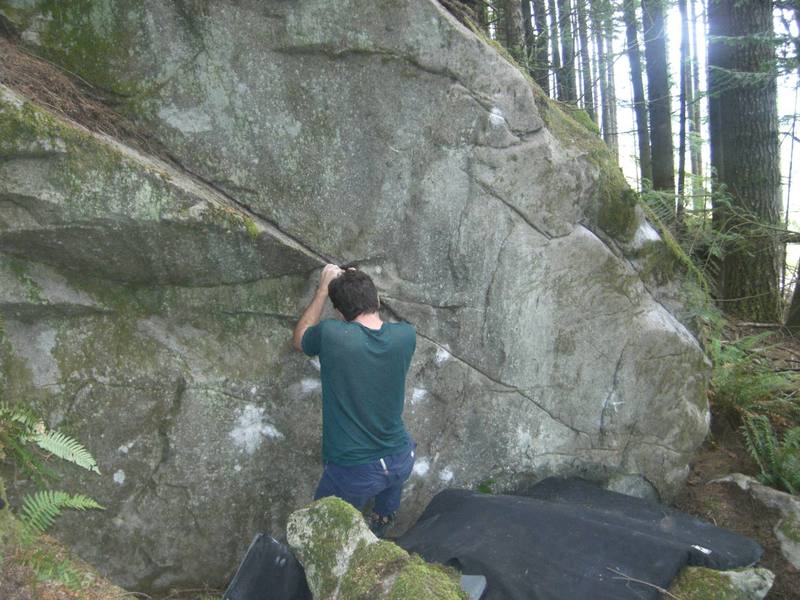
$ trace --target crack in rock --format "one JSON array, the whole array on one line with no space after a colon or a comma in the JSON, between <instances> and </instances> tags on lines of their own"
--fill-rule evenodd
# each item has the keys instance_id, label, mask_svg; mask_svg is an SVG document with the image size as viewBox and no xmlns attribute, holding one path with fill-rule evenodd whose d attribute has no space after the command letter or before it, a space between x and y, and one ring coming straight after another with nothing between
<instances>
[{"instance_id":1,"label":"crack in rock","mask_svg":"<svg viewBox=\"0 0 800 600\"><path fill-rule=\"evenodd\" d=\"M446 349L442 345L418 330L416 334L425 339L440 349L446 351L450 355L461 363L490 381L496 384L507 388L507 391L515 393L531 402L535 406L550 417L551 420L560 424L574 432L578 436L583 435L591 438L590 434L575 427L567 423L556 417L553 413L540 403L536 401L534 397L526 393L519 387L506 383L495 378L483 370L472 364L462 357ZM390 306L384 303L384 306L399 320L405 320Z\"/></svg>"}]
</instances>

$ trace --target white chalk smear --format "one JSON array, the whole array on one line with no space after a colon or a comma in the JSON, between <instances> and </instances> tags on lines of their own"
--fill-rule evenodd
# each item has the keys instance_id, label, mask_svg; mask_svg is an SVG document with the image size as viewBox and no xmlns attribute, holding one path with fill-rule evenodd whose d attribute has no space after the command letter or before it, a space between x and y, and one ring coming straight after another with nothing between
<instances>
[{"instance_id":1,"label":"white chalk smear","mask_svg":"<svg viewBox=\"0 0 800 600\"><path fill-rule=\"evenodd\" d=\"M413 468L414 474L421 477L426 475L428 473L430 466L428 460L422 459L417 460Z\"/></svg>"},{"instance_id":2,"label":"white chalk smear","mask_svg":"<svg viewBox=\"0 0 800 600\"><path fill-rule=\"evenodd\" d=\"M489 117L490 123L494 126L498 126L504 124L505 119L501 110L497 107L493 107L490 112Z\"/></svg>"},{"instance_id":3,"label":"white chalk smear","mask_svg":"<svg viewBox=\"0 0 800 600\"><path fill-rule=\"evenodd\" d=\"M449 345L446 344L438 348L436 354L435 359L435 363L440 364L450 359L452 355L451 356Z\"/></svg>"},{"instance_id":4,"label":"white chalk smear","mask_svg":"<svg viewBox=\"0 0 800 600\"><path fill-rule=\"evenodd\" d=\"M424 399L428 395L428 391L422 388L418 388L414 387L412 392L412 396L411 401L413 405Z\"/></svg>"},{"instance_id":5,"label":"white chalk smear","mask_svg":"<svg viewBox=\"0 0 800 600\"><path fill-rule=\"evenodd\" d=\"M264 437L279 440L285 436L272 425L266 421L265 409L249 404L240 410L236 426L229 434L235 445L249 454L253 454L260 446Z\"/></svg>"},{"instance_id":6,"label":"white chalk smear","mask_svg":"<svg viewBox=\"0 0 800 600\"><path fill-rule=\"evenodd\" d=\"M439 474L439 478L442 482L447 483L453 479L454 475L450 468L444 468Z\"/></svg>"},{"instance_id":7,"label":"white chalk smear","mask_svg":"<svg viewBox=\"0 0 800 600\"><path fill-rule=\"evenodd\" d=\"M114 482L120 485L124 484L126 476L123 470L118 470L114 473L113 478Z\"/></svg>"}]
</instances>

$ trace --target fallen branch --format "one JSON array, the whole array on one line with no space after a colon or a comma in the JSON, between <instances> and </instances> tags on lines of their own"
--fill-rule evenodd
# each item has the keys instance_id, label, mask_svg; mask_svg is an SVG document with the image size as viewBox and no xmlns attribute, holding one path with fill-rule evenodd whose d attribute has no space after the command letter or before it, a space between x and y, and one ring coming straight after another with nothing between
<instances>
[{"instance_id":1,"label":"fallen branch","mask_svg":"<svg viewBox=\"0 0 800 600\"><path fill-rule=\"evenodd\" d=\"M676 596L660 586L638 579L629 576L616 569L607 566L606 569L619 576L614 578L636 583L650 587L676 600L684 600Z\"/></svg>"}]
</instances>

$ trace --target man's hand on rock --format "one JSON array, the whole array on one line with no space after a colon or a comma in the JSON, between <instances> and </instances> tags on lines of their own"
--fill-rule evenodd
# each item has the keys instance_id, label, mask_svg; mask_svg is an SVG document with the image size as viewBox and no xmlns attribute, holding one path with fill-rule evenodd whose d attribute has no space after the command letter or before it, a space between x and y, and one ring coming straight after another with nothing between
<instances>
[{"instance_id":1,"label":"man's hand on rock","mask_svg":"<svg viewBox=\"0 0 800 600\"><path fill-rule=\"evenodd\" d=\"M324 293L326 296L328 293L328 287L330 283L344 272L340 267L334 264L326 264L320 276L319 292Z\"/></svg>"}]
</instances>

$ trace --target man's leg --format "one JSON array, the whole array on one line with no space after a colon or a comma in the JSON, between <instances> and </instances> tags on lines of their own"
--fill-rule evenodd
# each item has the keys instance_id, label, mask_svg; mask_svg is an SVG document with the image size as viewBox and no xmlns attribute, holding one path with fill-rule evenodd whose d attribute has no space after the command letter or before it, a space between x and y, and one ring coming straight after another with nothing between
<instances>
[{"instance_id":1,"label":"man's leg","mask_svg":"<svg viewBox=\"0 0 800 600\"><path fill-rule=\"evenodd\" d=\"M361 512L372 494L365 490L361 489L363 486L353 485L351 474L353 470L328 463L325 467L314 495L314 500L329 496L335 496L349 503Z\"/></svg>"},{"instance_id":2,"label":"man's leg","mask_svg":"<svg viewBox=\"0 0 800 600\"><path fill-rule=\"evenodd\" d=\"M402 495L403 485L410 475L412 471L415 459L415 451L411 448L407 453L393 457L387 465L388 474L386 478L388 485L385 489L376 495L370 526L375 536L382 537L394 521L395 514L399 508Z\"/></svg>"}]
</instances>

